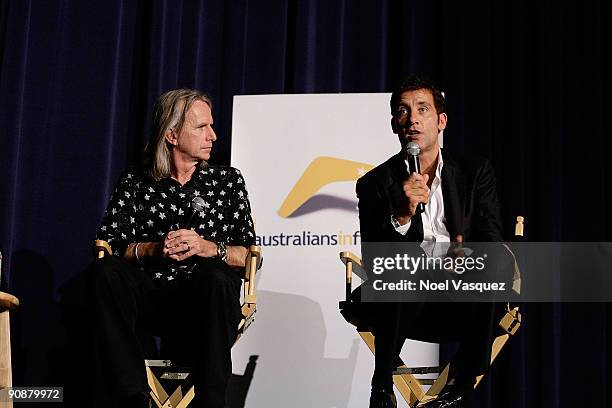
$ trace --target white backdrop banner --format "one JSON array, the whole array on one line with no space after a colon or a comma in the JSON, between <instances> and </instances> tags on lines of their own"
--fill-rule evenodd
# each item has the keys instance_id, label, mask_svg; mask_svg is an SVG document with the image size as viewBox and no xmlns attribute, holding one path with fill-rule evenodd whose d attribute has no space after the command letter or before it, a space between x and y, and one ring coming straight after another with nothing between
<instances>
[{"instance_id":1,"label":"white backdrop banner","mask_svg":"<svg viewBox=\"0 0 612 408\"><path fill-rule=\"evenodd\" d=\"M247 184L255 222L258 244L262 246L264 262L257 281L258 311L254 323L233 349L233 373L242 375L252 355L257 356L246 402L246 408L290 407L295 408L330 407L365 407L368 403L374 358L352 326L343 319L338 310L338 302L344 298L344 268L338 256L340 251L349 250L359 255L360 241L355 182L360 176L398 151L399 144L390 127L389 94L309 94L291 95L236 96L234 100L232 138L232 165L241 169ZM438 363L438 345L410 341L405 344L402 356L408 364L419 366Z\"/></svg>"}]
</instances>

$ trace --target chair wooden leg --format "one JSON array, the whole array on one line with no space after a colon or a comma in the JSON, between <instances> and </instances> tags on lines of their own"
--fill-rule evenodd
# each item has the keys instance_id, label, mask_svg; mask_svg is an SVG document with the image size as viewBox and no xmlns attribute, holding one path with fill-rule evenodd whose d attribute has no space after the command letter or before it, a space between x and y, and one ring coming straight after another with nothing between
<instances>
[{"instance_id":1,"label":"chair wooden leg","mask_svg":"<svg viewBox=\"0 0 612 408\"><path fill-rule=\"evenodd\" d=\"M420 381L414 376L414 375L407 373L402 374L393 374L393 383L409 406L413 407L420 403L424 403L434 399L437 394L434 395L426 394ZM375 354L374 335L370 332L359 332L359 334L372 353ZM406 368L406 365L402 362L399 368Z\"/></svg>"},{"instance_id":2,"label":"chair wooden leg","mask_svg":"<svg viewBox=\"0 0 612 408\"><path fill-rule=\"evenodd\" d=\"M178 384L170 396L154 372L150 367L163 367L165 374L162 374L160 378L171 378L175 380L185 380L188 375L184 373L174 372L172 363L168 360L145 360L147 379L150 390L149 392L151 399L155 404L157 408L185 408L190 404L193 399L195 394L193 384L185 394L183 391L189 384ZM169 374L172 377L165 377Z\"/></svg>"},{"instance_id":3,"label":"chair wooden leg","mask_svg":"<svg viewBox=\"0 0 612 408\"><path fill-rule=\"evenodd\" d=\"M0 313L0 390L12 386L11 355L10 328L9 310L6 310ZM8 401L4 402L0 401L0 408L12 408L13 406L12 402Z\"/></svg>"},{"instance_id":4,"label":"chair wooden leg","mask_svg":"<svg viewBox=\"0 0 612 408\"><path fill-rule=\"evenodd\" d=\"M437 397L442 391L446 385L450 382L451 378L450 379L451 366L452 362L448 363L440 373L438 377L434 382L425 395L433 397L432 399Z\"/></svg>"},{"instance_id":5,"label":"chair wooden leg","mask_svg":"<svg viewBox=\"0 0 612 408\"><path fill-rule=\"evenodd\" d=\"M510 334L504 334L495 338L492 346L492 350L490 364L492 365L495 360L498 356L504 346L510 338ZM480 383L484 376L484 374L477 376L475 387Z\"/></svg>"},{"instance_id":6,"label":"chair wooden leg","mask_svg":"<svg viewBox=\"0 0 612 408\"><path fill-rule=\"evenodd\" d=\"M178 405L177 404L176 408L185 408L190 404L193 399L195 395L194 386L191 386L189 390L185 395Z\"/></svg>"},{"instance_id":7,"label":"chair wooden leg","mask_svg":"<svg viewBox=\"0 0 612 408\"><path fill-rule=\"evenodd\" d=\"M444 368L428 390L425 392L422 383L410 373L393 374L393 383L410 407L415 407L435 399L449 382L452 362L451 360ZM491 363L492 365L509 339L511 335L507 333L496 337L492 345L491 354ZM370 350L373 354L375 353L374 338L372 332L359 332L359 334ZM484 374L477 377L474 387L475 389L484 377ZM408 369L403 363L397 369Z\"/></svg>"},{"instance_id":8,"label":"chair wooden leg","mask_svg":"<svg viewBox=\"0 0 612 408\"><path fill-rule=\"evenodd\" d=\"M157 406L158 408L162 408L164 402L168 399L168 395L165 390L161 384L155 376L150 368L146 366L146 371L148 384L150 389L150 395L153 401Z\"/></svg>"},{"instance_id":9,"label":"chair wooden leg","mask_svg":"<svg viewBox=\"0 0 612 408\"><path fill-rule=\"evenodd\" d=\"M179 385L172 394L165 403L164 402L163 408L174 408L178 406L178 405L182 400L184 396L182 390L182 389Z\"/></svg>"}]
</instances>

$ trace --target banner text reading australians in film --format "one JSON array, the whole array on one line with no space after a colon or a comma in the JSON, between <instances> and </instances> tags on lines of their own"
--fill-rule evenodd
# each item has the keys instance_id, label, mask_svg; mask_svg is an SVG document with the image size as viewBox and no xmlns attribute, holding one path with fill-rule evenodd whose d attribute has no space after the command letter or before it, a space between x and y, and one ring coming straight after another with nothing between
<instances>
[{"instance_id":1,"label":"banner text reading australians in film","mask_svg":"<svg viewBox=\"0 0 612 408\"><path fill-rule=\"evenodd\" d=\"M282 233L266 235L256 235L256 245L263 246L325 246L334 246L359 245L361 240L360 231L355 231L352 233L345 233L342 231L335 233L317 233L305 230L300 233L294 233L290 234Z\"/></svg>"}]
</instances>

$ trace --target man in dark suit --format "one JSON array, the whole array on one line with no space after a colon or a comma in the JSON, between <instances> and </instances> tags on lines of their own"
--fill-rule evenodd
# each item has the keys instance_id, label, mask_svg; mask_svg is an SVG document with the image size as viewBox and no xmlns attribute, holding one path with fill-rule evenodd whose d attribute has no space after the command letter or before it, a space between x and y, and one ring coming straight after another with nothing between
<instances>
[{"instance_id":1,"label":"man in dark suit","mask_svg":"<svg viewBox=\"0 0 612 408\"><path fill-rule=\"evenodd\" d=\"M488 160L475 157L455 156L441 149L438 138L439 134L447 125L444 96L436 86L426 80L412 77L408 79L393 92L391 99L392 129L398 135L401 146L400 152L359 179L357 185L361 234L364 242L485 242L502 240L501 220L493 170ZM406 337L429 341L459 341L457 387L451 392L446 392L428 407L459 407L466 394L473 389L476 377L488 368L491 343L493 338L495 307L493 303L430 303L372 303L376 353L370 407L396 407L393 391L392 374L398 354ZM421 174L415 172L409 175L405 152L408 142L415 142L419 145ZM419 213L416 208L420 202L426 206L424 212Z\"/></svg>"}]
</instances>

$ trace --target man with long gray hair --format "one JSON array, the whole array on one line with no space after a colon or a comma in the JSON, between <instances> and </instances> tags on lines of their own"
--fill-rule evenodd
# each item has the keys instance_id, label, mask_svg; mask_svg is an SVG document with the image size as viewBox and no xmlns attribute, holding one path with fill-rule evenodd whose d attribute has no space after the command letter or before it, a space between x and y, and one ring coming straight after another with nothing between
<instances>
[{"instance_id":1,"label":"man with long gray hair","mask_svg":"<svg viewBox=\"0 0 612 408\"><path fill-rule=\"evenodd\" d=\"M240 304L241 270L244 266L248 246L255 244L255 235L245 183L240 171L234 168L208 165L212 147L218 136L213 129L212 104L208 97L196 90L178 89L164 93L159 99L154 111L151 137L145 149L145 159L143 168L127 170L121 177L113 194L96 237L109 242L114 254L94 264L95 307L97 319L96 350L99 373L120 407L148 407L148 388L144 366L144 354L137 335L142 331L155 334L160 328L180 335L172 341L176 353L194 367L195 406L220 408L224 407L226 386L231 375L231 347L236 338L238 323L241 317Z\"/></svg>"}]
</instances>

